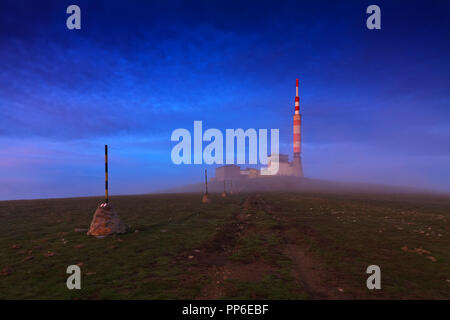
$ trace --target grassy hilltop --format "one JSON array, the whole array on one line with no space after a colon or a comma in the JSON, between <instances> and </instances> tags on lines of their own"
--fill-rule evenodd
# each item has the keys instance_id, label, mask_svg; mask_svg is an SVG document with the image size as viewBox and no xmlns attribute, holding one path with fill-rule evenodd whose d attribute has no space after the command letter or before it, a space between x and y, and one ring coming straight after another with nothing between
<instances>
[{"instance_id":1,"label":"grassy hilltop","mask_svg":"<svg viewBox=\"0 0 450 320\"><path fill-rule=\"evenodd\" d=\"M280 193L236 193L223 199L217 194L211 194L212 204L200 204L201 194L171 194L112 197L111 201L122 220L131 227L131 231L124 235L99 239L87 236L84 232L75 232L75 228L88 228L94 212L102 198L82 198L0 202L0 299L218 299L222 298L265 299L415 298L448 299L450 295L450 232L449 224L450 196L417 195L335 194L328 193L290 192ZM67 278L66 267L72 264L80 264L82 272L81 290L68 290L65 283ZM381 290L369 291L366 287L366 267L373 264L381 266Z\"/></svg>"}]
</instances>

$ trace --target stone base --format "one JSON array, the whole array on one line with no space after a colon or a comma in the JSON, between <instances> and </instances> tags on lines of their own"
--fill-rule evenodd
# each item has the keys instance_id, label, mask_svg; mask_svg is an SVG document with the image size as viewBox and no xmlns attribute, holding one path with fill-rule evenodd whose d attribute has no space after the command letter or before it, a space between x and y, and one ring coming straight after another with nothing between
<instances>
[{"instance_id":1,"label":"stone base","mask_svg":"<svg viewBox=\"0 0 450 320\"><path fill-rule=\"evenodd\" d=\"M210 203L210 198L209 200L208 194L204 194L202 198L202 203Z\"/></svg>"},{"instance_id":2,"label":"stone base","mask_svg":"<svg viewBox=\"0 0 450 320\"><path fill-rule=\"evenodd\" d=\"M93 217L90 227L87 233L89 235L100 237L109 235L114 234L121 234L126 233L128 229L127 225L122 222L117 214L109 203L102 203L96 210Z\"/></svg>"},{"instance_id":3,"label":"stone base","mask_svg":"<svg viewBox=\"0 0 450 320\"><path fill-rule=\"evenodd\" d=\"M227 196L226 192L222 192L221 196L223 197L223 198Z\"/></svg>"}]
</instances>

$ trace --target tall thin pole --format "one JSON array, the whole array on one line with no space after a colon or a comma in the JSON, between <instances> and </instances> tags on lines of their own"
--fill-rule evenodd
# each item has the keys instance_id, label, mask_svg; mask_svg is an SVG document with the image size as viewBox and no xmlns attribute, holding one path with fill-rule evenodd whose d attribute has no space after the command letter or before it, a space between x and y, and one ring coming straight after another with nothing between
<instances>
[{"instance_id":1,"label":"tall thin pole","mask_svg":"<svg viewBox=\"0 0 450 320\"><path fill-rule=\"evenodd\" d=\"M109 146L105 145L105 202L108 203L108 147Z\"/></svg>"},{"instance_id":2,"label":"tall thin pole","mask_svg":"<svg viewBox=\"0 0 450 320\"><path fill-rule=\"evenodd\" d=\"M205 192L206 196L208 193L207 178L207 169L205 169L205 179L206 193Z\"/></svg>"}]
</instances>

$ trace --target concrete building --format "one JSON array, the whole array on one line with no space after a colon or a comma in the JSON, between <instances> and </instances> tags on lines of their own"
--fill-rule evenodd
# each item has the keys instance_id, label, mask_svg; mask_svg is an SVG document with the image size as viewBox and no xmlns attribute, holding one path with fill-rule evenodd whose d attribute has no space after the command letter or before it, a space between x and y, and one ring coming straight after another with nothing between
<instances>
[{"instance_id":1,"label":"concrete building","mask_svg":"<svg viewBox=\"0 0 450 320\"><path fill-rule=\"evenodd\" d=\"M277 158L276 155L272 155L268 156L268 168L270 169L273 167L278 167L278 173L275 175L286 176L291 176L292 174L292 169L291 164L289 161L289 156L286 154L279 154Z\"/></svg>"},{"instance_id":2,"label":"concrete building","mask_svg":"<svg viewBox=\"0 0 450 320\"><path fill-rule=\"evenodd\" d=\"M217 181L232 180L238 180L241 178L240 167L236 165L227 165L220 167L216 168L215 173L215 180Z\"/></svg>"},{"instance_id":3,"label":"concrete building","mask_svg":"<svg viewBox=\"0 0 450 320\"><path fill-rule=\"evenodd\" d=\"M241 178L249 178L247 179L258 178L260 175L260 170L253 168L247 168L245 169L240 171Z\"/></svg>"},{"instance_id":4,"label":"concrete building","mask_svg":"<svg viewBox=\"0 0 450 320\"><path fill-rule=\"evenodd\" d=\"M278 167L278 171L275 175L282 176L288 176L303 177L303 169L301 155L301 125L302 115L300 114L299 99L299 80L296 78L296 91L293 120L293 161L289 163L289 155L285 154L279 154L277 159L274 155L268 156L268 168L271 172L275 172L274 168ZM231 180L237 180L242 179L264 177L264 175L261 175L259 170L248 168L244 170L240 170L240 167L235 165L228 165L216 168L216 181Z\"/></svg>"}]
</instances>

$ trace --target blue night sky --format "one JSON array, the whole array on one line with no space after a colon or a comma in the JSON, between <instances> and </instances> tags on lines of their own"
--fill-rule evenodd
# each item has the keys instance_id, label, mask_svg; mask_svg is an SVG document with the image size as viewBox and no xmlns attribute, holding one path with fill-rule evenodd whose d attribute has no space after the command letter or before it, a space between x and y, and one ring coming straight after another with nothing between
<instances>
[{"instance_id":1,"label":"blue night sky","mask_svg":"<svg viewBox=\"0 0 450 320\"><path fill-rule=\"evenodd\" d=\"M169 154L175 143L170 141L171 132L179 127L193 130L193 120L202 120L205 128L280 128L281 152L291 154L292 116L294 110L295 78L300 78L300 106L303 117L303 157L305 176L312 178L404 185L450 191L450 1L220 1L78 1L1 1L0 8L0 199L13 199L97 195L103 192L103 145L110 144L110 194L146 193L177 185L202 181L202 165L173 165ZM370 31L366 27L366 7L377 3L381 8L381 30ZM66 9L71 3L81 6L81 30L68 30Z\"/></svg>"}]
</instances>

